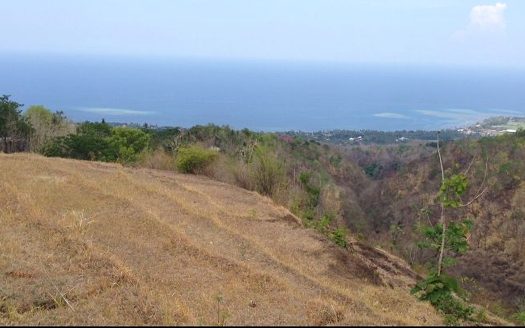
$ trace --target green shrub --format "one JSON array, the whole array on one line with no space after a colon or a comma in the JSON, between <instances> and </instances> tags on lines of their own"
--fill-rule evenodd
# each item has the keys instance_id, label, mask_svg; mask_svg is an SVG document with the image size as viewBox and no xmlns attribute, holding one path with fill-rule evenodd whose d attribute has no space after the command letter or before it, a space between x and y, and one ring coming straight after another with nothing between
<instances>
[{"instance_id":1,"label":"green shrub","mask_svg":"<svg viewBox=\"0 0 525 328\"><path fill-rule=\"evenodd\" d=\"M312 208L307 208L302 211L302 215L301 216L305 219L309 221L313 221L315 219L316 215L315 210Z\"/></svg>"},{"instance_id":2,"label":"green shrub","mask_svg":"<svg viewBox=\"0 0 525 328\"><path fill-rule=\"evenodd\" d=\"M329 157L329 161L331 165L337 168L339 168L343 160L342 156L338 154L336 154Z\"/></svg>"},{"instance_id":3,"label":"green shrub","mask_svg":"<svg viewBox=\"0 0 525 328\"><path fill-rule=\"evenodd\" d=\"M347 244L346 235L346 229L342 228L337 228L336 230L330 233L330 239L338 245L344 248L346 248Z\"/></svg>"},{"instance_id":4,"label":"green shrub","mask_svg":"<svg viewBox=\"0 0 525 328\"><path fill-rule=\"evenodd\" d=\"M299 179L303 187L308 194L308 202L307 206L311 207L309 208L314 208L318 205L320 197L320 193L321 191L320 187L313 185L311 181L312 173L308 171L304 171L299 174Z\"/></svg>"},{"instance_id":5,"label":"green shrub","mask_svg":"<svg viewBox=\"0 0 525 328\"><path fill-rule=\"evenodd\" d=\"M68 157L69 153L68 137L56 137L50 140L49 140L41 147L40 151L44 156L53 157Z\"/></svg>"},{"instance_id":6,"label":"green shrub","mask_svg":"<svg viewBox=\"0 0 525 328\"><path fill-rule=\"evenodd\" d=\"M178 151L176 161L176 166L179 171L183 173L190 173L194 174L202 172L202 170L209 166L218 156L217 152L203 148L203 147L194 145L194 146L181 147Z\"/></svg>"},{"instance_id":7,"label":"green shrub","mask_svg":"<svg viewBox=\"0 0 525 328\"><path fill-rule=\"evenodd\" d=\"M454 295L460 292L459 285L456 279L450 276L443 274L439 276L436 274L430 274L426 279L417 283L411 292L416 295L419 299L428 301L445 316L445 320L447 324L457 324L459 320L468 320L474 312L473 307L467 305Z\"/></svg>"},{"instance_id":8,"label":"green shrub","mask_svg":"<svg viewBox=\"0 0 525 328\"><path fill-rule=\"evenodd\" d=\"M322 233L326 233L329 226L332 221L333 217L333 216L326 214L325 214L316 223L316 229Z\"/></svg>"},{"instance_id":9,"label":"green shrub","mask_svg":"<svg viewBox=\"0 0 525 328\"><path fill-rule=\"evenodd\" d=\"M378 178L382 172L383 170L383 166L380 164L376 163L372 163L372 164L366 166L364 169L365 174L370 177L374 179Z\"/></svg>"},{"instance_id":10,"label":"green shrub","mask_svg":"<svg viewBox=\"0 0 525 328\"><path fill-rule=\"evenodd\" d=\"M519 323L521 325L525 325L525 311L521 311L513 315L513 319Z\"/></svg>"}]
</instances>

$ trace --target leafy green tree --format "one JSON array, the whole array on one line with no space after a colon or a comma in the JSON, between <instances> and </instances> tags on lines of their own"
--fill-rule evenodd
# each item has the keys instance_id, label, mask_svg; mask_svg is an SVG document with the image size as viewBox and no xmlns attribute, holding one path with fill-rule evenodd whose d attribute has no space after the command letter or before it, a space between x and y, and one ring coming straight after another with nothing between
<instances>
[{"instance_id":1,"label":"leafy green tree","mask_svg":"<svg viewBox=\"0 0 525 328\"><path fill-rule=\"evenodd\" d=\"M151 137L146 133L139 129L123 127L112 128L111 135L108 140L108 143L115 153L117 162L128 163L135 162L137 159L139 154L147 148Z\"/></svg>"},{"instance_id":2,"label":"leafy green tree","mask_svg":"<svg viewBox=\"0 0 525 328\"><path fill-rule=\"evenodd\" d=\"M0 137L3 143L2 149L7 152L9 150L8 141L14 143L20 142L25 143L31 131L31 126L22 115L22 110L20 109L23 105L9 99L9 95L4 95L0 97Z\"/></svg>"},{"instance_id":3,"label":"leafy green tree","mask_svg":"<svg viewBox=\"0 0 525 328\"><path fill-rule=\"evenodd\" d=\"M140 129L125 127L119 127L113 128L108 124L104 122L84 122L78 128L78 133L56 138L46 144L43 149L43 153L47 156L64 157L87 160L94 160L112 162L117 161L123 163L130 163L136 161L140 153L148 148L150 139L150 135Z\"/></svg>"},{"instance_id":4,"label":"leafy green tree","mask_svg":"<svg viewBox=\"0 0 525 328\"><path fill-rule=\"evenodd\" d=\"M104 121L100 122L85 122L81 124L78 128L78 134L86 135L90 135L96 137L100 137L102 138L111 136L112 127Z\"/></svg>"},{"instance_id":5,"label":"leafy green tree","mask_svg":"<svg viewBox=\"0 0 525 328\"><path fill-rule=\"evenodd\" d=\"M469 188L468 179L464 173L453 175L447 178L445 174L438 133L437 150L441 172L441 185L437 197L440 204L441 211L439 223L434 226L427 226L422 229L424 240L417 245L420 247L432 250L436 253L437 259L435 268L426 279L418 283L412 291L421 299L430 301L435 307L445 314L448 323L455 323L460 319L466 320L473 312L472 307L465 305L458 295L461 291L458 282L452 277L444 273L444 269L456 263L456 256L466 253L468 249L468 234L473 226L473 221L469 219L459 221L447 220L446 209L454 209L467 206L480 197L487 189L482 189L486 179L487 169L486 163L485 176L479 193L467 203L463 203L461 197Z\"/></svg>"}]
</instances>

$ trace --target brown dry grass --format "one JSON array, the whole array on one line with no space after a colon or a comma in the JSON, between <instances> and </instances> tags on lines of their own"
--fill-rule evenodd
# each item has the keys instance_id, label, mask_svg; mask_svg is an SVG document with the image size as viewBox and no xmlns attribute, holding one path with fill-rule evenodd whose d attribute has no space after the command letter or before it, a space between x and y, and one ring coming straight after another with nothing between
<instances>
[{"instance_id":1,"label":"brown dry grass","mask_svg":"<svg viewBox=\"0 0 525 328\"><path fill-rule=\"evenodd\" d=\"M353 251L342 250L315 232L304 228L288 211L255 193L201 177L181 175L147 169L128 169L120 165L47 158L26 154L0 155L0 324L191 324L266 325L352 324L403 325L441 324L441 319L430 305L418 301L410 295L406 286L413 278L400 261L385 253L356 244Z\"/></svg>"}]
</instances>

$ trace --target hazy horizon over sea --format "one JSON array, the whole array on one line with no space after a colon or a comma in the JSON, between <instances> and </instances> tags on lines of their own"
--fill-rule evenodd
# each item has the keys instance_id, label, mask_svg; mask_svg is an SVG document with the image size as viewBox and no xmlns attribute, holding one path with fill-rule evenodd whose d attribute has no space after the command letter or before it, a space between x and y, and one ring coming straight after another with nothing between
<instances>
[{"instance_id":1,"label":"hazy horizon over sea","mask_svg":"<svg viewBox=\"0 0 525 328\"><path fill-rule=\"evenodd\" d=\"M419 129L425 130L464 126L495 115L525 116L525 71L515 71L508 69L484 69L449 67L419 67L376 65L343 65L301 64L270 62L193 60L164 60L154 61L55 56L26 56L2 55L0 59L0 94L10 94L12 99L27 106L41 104L53 110L63 110L67 116L76 121L105 119L110 122L146 123L164 126L189 126L211 123L255 130L278 131L296 130L309 131L336 129L412 130Z\"/></svg>"}]
</instances>

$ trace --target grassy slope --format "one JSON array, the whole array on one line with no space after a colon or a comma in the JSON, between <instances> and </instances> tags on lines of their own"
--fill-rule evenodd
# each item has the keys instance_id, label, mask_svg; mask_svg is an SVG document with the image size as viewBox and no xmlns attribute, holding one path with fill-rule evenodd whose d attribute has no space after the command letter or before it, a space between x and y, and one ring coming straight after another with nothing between
<instances>
[{"instance_id":1,"label":"grassy slope","mask_svg":"<svg viewBox=\"0 0 525 328\"><path fill-rule=\"evenodd\" d=\"M200 177L179 175L161 171L127 169L118 165L49 158L26 154L0 155L0 305L0 324L117 324L215 324L219 321L228 324L438 324L442 321L431 307L409 295L407 285L413 281L413 276L399 259L355 243L353 252L340 249L312 230L304 229L289 212L255 193ZM218 310L218 298L222 299Z\"/></svg>"}]
</instances>

